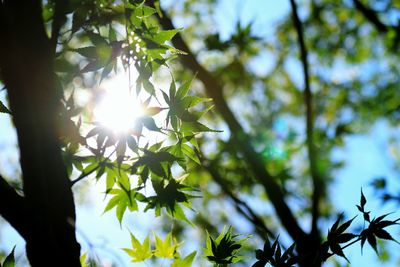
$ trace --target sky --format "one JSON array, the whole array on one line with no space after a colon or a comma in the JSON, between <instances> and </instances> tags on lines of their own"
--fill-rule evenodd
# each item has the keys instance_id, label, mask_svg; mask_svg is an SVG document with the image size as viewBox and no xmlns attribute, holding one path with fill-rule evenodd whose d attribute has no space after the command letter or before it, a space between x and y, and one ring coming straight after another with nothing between
<instances>
[{"instance_id":1,"label":"sky","mask_svg":"<svg viewBox=\"0 0 400 267\"><path fill-rule=\"evenodd\" d=\"M392 130L385 121L379 121L370 132L346 138L344 147L333 152L331 157L346 161L345 167L335 173L335 180L330 188L331 198L337 211L343 211L350 217L358 213L354 205L359 203L361 187L368 199L367 207L375 211L379 207L380 214L395 210L394 206L387 205L382 208L368 185L372 178L384 176L391 178L393 186L400 186L395 182L398 176L387 163L386 157L390 156L387 147L387 140ZM95 244L95 251L104 258L110 258L118 262L120 266L146 266L142 264L130 265L128 256L121 252L120 248L130 246L129 230L133 232L142 241L147 233L160 227L160 221L154 218L153 212L144 215L140 213L126 214L121 228L119 225L113 211L102 215L105 205L102 193L104 186L100 181L95 187L89 188L84 199L89 200L89 204L79 205L77 211L77 236L85 251ZM221 0L215 11L214 18L216 23L217 31L221 33L222 40L228 37L233 32L238 15L244 25L251 22L259 35L268 37L273 33L273 24L289 11L289 1L274 1L252 0L241 1L235 0ZM7 115L0 114L0 172L11 175L15 170L10 168L18 162L18 155L16 151L16 136ZM370 267L379 265L383 267L400 266L394 262L383 264L378 261L374 251L367 246L361 256L360 247L356 245L344 251L354 266ZM16 243L17 246L17 255L23 253L23 241L9 225L4 224L0 231L0 247L9 252ZM269 55L263 55L258 61L253 63L253 67L263 73ZM5 93L3 90L0 94L0 100L4 101ZM391 243L388 248L399 249Z\"/></svg>"}]
</instances>

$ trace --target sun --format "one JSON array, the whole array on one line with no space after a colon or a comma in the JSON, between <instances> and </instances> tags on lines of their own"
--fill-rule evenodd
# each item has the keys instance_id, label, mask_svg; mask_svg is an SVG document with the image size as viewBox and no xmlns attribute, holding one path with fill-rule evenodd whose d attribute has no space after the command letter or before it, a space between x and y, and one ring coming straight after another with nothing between
<instances>
[{"instance_id":1,"label":"sun","mask_svg":"<svg viewBox=\"0 0 400 267\"><path fill-rule=\"evenodd\" d=\"M129 89L129 82L125 76L126 75L120 75L104 82L101 86L105 91L101 95L95 104L93 112L95 121L117 133L126 133L134 127L135 120L144 114L140 103L134 91Z\"/></svg>"}]
</instances>

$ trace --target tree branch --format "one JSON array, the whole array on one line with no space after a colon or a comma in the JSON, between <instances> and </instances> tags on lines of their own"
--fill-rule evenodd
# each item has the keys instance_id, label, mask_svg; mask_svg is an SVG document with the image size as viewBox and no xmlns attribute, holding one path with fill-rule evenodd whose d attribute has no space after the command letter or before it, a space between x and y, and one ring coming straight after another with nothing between
<instances>
[{"instance_id":1,"label":"tree branch","mask_svg":"<svg viewBox=\"0 0 400 267\"><path fill-rule=\"evenodd\" d=\"M12 225L23 238L26 238L29 234L29 224L27 224L26 216L27 212L27 208L25 199L16 192L13 187L10 186L4 178L0 175L0 215Z\"/></svg>"},{"instance_id":2,"label":"tree branch","mask_svg":"<svg viewBox=\"0 0 400 267\"><path fill-rule=\"evenodd\" d=\"M0 45L0 65L2 77L8 93L10 107L13 113L13 120L17 132L23 181L24 195L27 211L24 215L30 226L29 236L26 240L26 249L28 258L32 266L43 266L43 262L51 262L57 260L61 266L79 266L80 247L75 236L75 205L68 175L62 159L58 133L60 96L55 84L53 66L54 56L43 20L40 0L25 1L21 0L2 0L3 8L0 15L0 31L2 38Z\"/></svg>"},{"instance_id":3,"label":"tree branch","mask_svg":"<svg viewBox=\"0 0 400 267\"><path fill-rule=\"evenodd\" d=\"M202 82L209 97L213 98L215 105L219 112L226 122L235 141L237 149L245 156L249 164L252 168L257 177L258 181L262 184L272 203L276 212L278 215L282 224L291 236L296 242L304 244L308 242L308 236L300 227L292 212L285 201L283 192L272 176L267 172L263 158L255 151L249 137L245 132L229 107L223 96L223 87L220 82L207 71L203 66L199 64L195 56L184 41L179 33L172 39L173 45L178 49L188 53L186 56L179 57L183 65L193 72L197 74L197 78ZM171 20L164 11L163 17L158 18L159 22L164 29L175 29Z\"/></svg>"},{"instance_id":4,"label":"tree branch","mask_svg":"<svg viewBox=\"0 0 400 267\"><path fill-rule=\"evenodd\" d=\"M66 19L65 12L67 1L61 1L55 1L54 16L53 15L52 29L50 43L51 48L54 54L56 52L58 39L61 28L64 23L65 23Z\"/></svg>"},{"instance_id":5,"label":"tree branch","mask_svg":"<svg viewBox=\"0 0 400 267\"><path fill-rule=\"evenodd\" d=\"M213 179L220 187L225 194L233 201L238 212L242 214L249 222L253 224L256 230L259 234L261 238L267 238L268 236L272 238L276 235L266 226L264 222L249 205L234 194L229 188L226 181L220 174L212 162L207 163L204 159L202 162L205 169L209 172Z\"/></svg>"},{"instance_id":6,"label":"tree branch","mask_svg":"<svg viewBox=\"0 0 400 267\"><path fill-rule=\"evenodd\" d=\"M290 0L292 11L294 24L297 32L301 55L301 59L304 76L304 86L303 95L306 112L305 120L306 126L306 139L308 153L310 173L313 184L312 209L312 234L319 235L317 223L319 216L319 203L322 195L323 185L323 181L317 166L317 150L314 141L314 134L313 101L313 96L311 90L307 48L304 39L304 33L302 28L302 24L298 15L297 6L295 0Z\"/></svg>"},{"instance_id":7,"label":"tree branch","mask_svg":"<svg viewBox=\"0 0 400 267\"><path fill-rule=\"evenodd\" d=\"M71 187L75 185L75 184L89 176L91 174L98 170L101 166L102 165L107 162L116 151L116 149L114 149L108 156L98 163L98 165L94 168L88 172L86 173L81 172L80 176L75 179L71 181Z\"/></svg>"},{"instance_id":8,"label":"tree branch","mask_svg":"<svg viewBox=\"0 0 400 267\"><path fill-rule=\"evenodd\" d=\"M98 170L100 167L100 165L101 167L100 162L96 167L89 171L90 172L84 173L82 172L79 177L78 177L75 179L71 181L71 187L75 185L75 184L89 176L91 174Z\"/></svg>"},{"instance_id":9,"label":"tree branch","mask_svg":"<svg viewBox=\"0 0 400 267\"><path fill-rule=\"evenodd\" d=\"M364 16L367 19L376 27L379 32L383 33L387 33L389 29L389 27L382 22L381 21L377 15L375 11L365 5L359 0L353 0L353 2L355 6Z\"/></svg>"}]
</instances>

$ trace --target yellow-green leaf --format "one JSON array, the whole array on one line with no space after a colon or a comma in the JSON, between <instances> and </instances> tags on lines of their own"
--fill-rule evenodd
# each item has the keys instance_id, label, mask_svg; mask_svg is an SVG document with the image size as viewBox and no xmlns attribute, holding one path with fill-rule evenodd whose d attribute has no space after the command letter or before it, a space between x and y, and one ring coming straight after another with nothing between
<instances>
[{"instance_id":1,"label":"yellow-green leaf","mask_svg":"<svg viewBox=\"0 0 400 267\"><path fill-rule=\"evenodd\" d=\"M6 113L11 114L11 112L0 100L0 113Z\"/></svg>"},{"instance_id":2,"label":"yellow-green leaf","mask_svg":"<svg viewBox=\"0 0 400 267\"><path fill-rule=\"evenodd\" d=\"M196 255L197 252L195 251L185 257L184 259L180 259L180 258L175 259L171 266L172 267L191 267L194 259Z\"/></svg>"},{"instance_id":3,"label":"yellow-green leaf","mask_svg":"<svg viewBox=\"0 0 400 267\"><path fill-rule=\"evenodd\" d=\"M124 248L122 249L132 258L132 262L139 262L144 261L149 258L153 256L153 254L151 250L150 241L148 235L142 244L137 240L135 236L131 233L131 239L132 249Z\"/></svg>"},{"instance_id":4,"label":"yellow-green leaf","mask_svg":"<svg viewBox=\"0 0 400 267\"><path fill-rule=\"evenodd\" d=\"M83 254L80 256L80 263L82 267L89 267L89 265L87 263L87 257L88 253L87 252Z\"/></svg>"},{"instance_id":5,"label":"yellow-green leaf","mask_svg":"<svg viewBox=\"0 0 400 267\"><path fill-rule=\"evenodd\" d=\"M167 258L173 258L177 246L176 244L172 239L172 234L170 233L168 233L164 241L155 234L154 233L156 240L155 246L156 244L156 249L154 254L156 257Z\"/></svg>"}]
</instances>

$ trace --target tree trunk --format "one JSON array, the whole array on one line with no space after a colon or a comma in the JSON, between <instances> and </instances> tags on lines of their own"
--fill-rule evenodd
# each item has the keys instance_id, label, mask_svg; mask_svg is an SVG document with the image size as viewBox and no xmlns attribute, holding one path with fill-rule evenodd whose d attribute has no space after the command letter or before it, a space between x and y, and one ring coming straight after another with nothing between
<instances>
[{"instance_id":1,"label":"tree trunk","mask_svg":"<svg viewBox=\"0 0 400 267\"><path fill-rule=\"evenodd\" d=\"M28 212L25 216L27 233L24 237L27 243L27 256L32 266L79 266L80 247L75 238L75 206L68 176L62 160L61 151L57 133L57 120L59 115L60 93L56 90L53 68L53 54L42 18L41 1L37 0L24 1L14 0L4 0L0 5L0 33L2 37L0 48L0 63L1 75L8 92L9 100L18 137L20 152L20 161L23 174L23 188Z\"/></svg>"}]
</instances>

